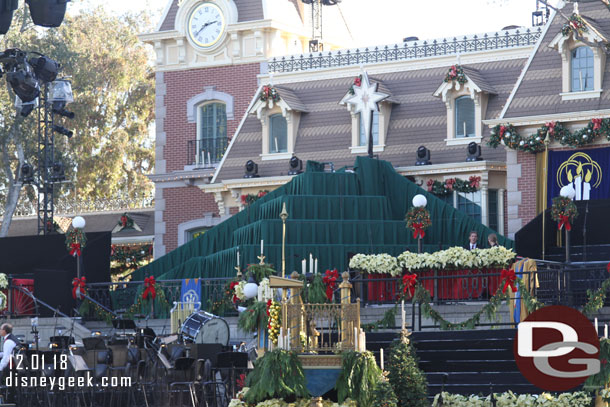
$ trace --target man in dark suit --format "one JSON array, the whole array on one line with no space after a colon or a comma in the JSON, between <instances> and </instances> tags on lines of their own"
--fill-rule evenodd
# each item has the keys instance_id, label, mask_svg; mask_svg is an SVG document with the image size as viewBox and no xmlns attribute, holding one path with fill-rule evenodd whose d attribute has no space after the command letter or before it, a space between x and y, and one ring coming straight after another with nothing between
<instances>
[{"instance_id":1,"label":"man in dark suit","mask_svg":"<svg viewBox=\"0 0 610 407\"><path fill-rule=\"evenodd\" d=\"M469 235L469 243L464 246L464 248L468 250L479 249L483 248L483 246L478 243L478 233L475 231L471 231Z\"/></svg>"}]
</instances>

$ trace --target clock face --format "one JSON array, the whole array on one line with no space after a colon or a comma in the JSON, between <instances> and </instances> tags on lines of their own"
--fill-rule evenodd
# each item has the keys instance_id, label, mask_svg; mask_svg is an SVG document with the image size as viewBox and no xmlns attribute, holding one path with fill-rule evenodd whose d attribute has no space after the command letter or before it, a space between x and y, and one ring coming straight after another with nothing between
<instances>
[{"instance_id":1,"label":"clock face","mask_svg":"<svg viewBox=\"0 0 610 407\"><path fill-rule=\"evenodd\" d=\"M207 2L198 5L191 14L188 21L188 34L192 42L198 46L204 48L210 47L218 42L224 31L225 27L225 18L221 9L215 4Z\"/></svg>"}]
</instances>

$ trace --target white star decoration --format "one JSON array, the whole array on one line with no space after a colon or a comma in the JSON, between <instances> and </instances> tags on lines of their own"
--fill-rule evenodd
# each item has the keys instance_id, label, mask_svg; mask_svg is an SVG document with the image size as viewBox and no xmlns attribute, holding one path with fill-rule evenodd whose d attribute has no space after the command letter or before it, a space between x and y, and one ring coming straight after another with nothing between
<instances>
[{"instance_id":1,"label":"white star decoration","mask_svg":"<svg viewBox=\"0 0 610 407\"><path fill-rule=\"evenodd\" d=\"M379 111L378 103L389 97L389 95L377 92L377 83L370 84L367 73L363 71L362 75L361 86L353 86L354 95L345 101L355 107L354 113L360 113L365 130L365 135L368 143L370 144L371 126L372 116L374 111ZM369 146L369 152L371 152L371 146Z\"/></svg>"}]
</instances>

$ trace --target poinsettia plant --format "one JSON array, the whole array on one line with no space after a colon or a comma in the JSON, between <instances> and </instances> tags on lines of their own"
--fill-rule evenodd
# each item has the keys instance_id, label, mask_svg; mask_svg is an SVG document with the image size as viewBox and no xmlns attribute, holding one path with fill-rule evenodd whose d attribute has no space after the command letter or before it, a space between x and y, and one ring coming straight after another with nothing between
<instances>
[{"instance_id":1,"label":"poinsettia plant","mask_svg":"<svg viewBox=\"0 0 610 407\"><path fill-rule=\"evenodd\" d=\"M553 198L553 203L551 209L551 216L554 221L558 222L558 229L561 230L565 226L566 230L569 231L571 230L571 225L573 221L578 215L578 211L576 206L573 201L569 198L561 196Z\"/></svg>"}]
</instances>

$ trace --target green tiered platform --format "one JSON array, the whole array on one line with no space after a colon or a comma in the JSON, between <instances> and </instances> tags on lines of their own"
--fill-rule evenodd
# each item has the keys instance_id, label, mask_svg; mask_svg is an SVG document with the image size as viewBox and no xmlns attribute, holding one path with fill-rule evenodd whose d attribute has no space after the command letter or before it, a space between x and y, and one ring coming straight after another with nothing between
<instances>
[{"instance_id":1,"label":"green tiered platform","mask_svg":"<svg viewBox=\"0 0 610 407\"><path fill-rule=\"evenodd\" d=\"M414 196L421 193L427 197L432 223L424 239L424 250L430 252L466 243L469 231L477 230L482 242L487 242L487 235L494 232L416 185L397 173L389 162L358 157L353 171L343 169L333 173L320 172L318 163L308 162L307 171L258 200L242 211L207 232L202 236L182 246L135 272L132 279L143 280L146 275L153 275L158 279L174 279L212 277L228 277L235 276L236 254L239 247L243 266L249 263L255 263L260 252L260 241L264 240L266 261L281 267L282 223L279 216L284 202L288 212L286 244L286 273L301 269L301 260L310 254L319 259L319 269L336 268L341 271L348 268L348 253L387 253L395 256L406 250L417 251L417 242L406 227L404 218ZM499 235L499 244L513 248L512 241Z\"/></svg>"}]
</instances>

